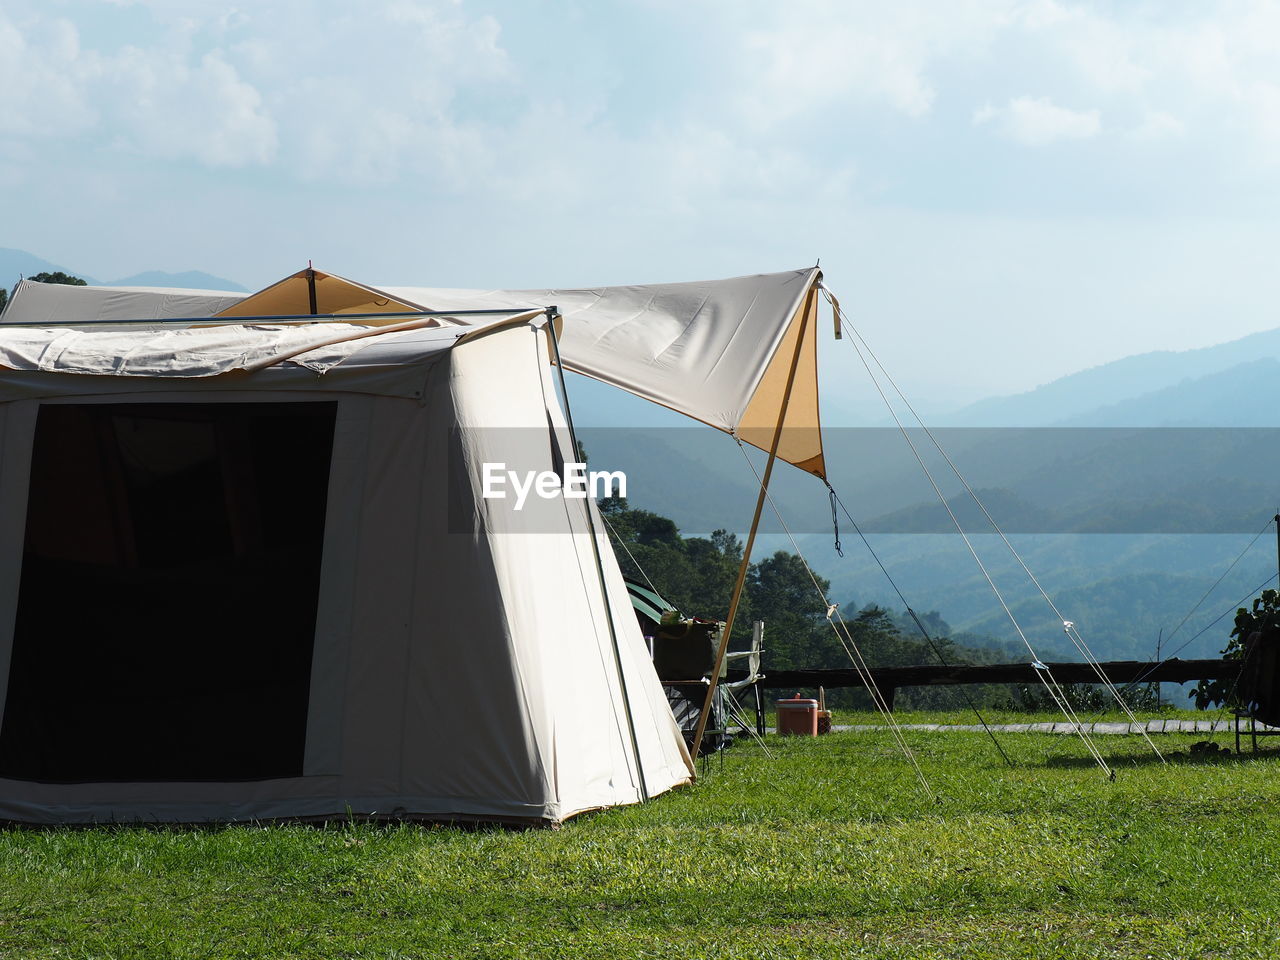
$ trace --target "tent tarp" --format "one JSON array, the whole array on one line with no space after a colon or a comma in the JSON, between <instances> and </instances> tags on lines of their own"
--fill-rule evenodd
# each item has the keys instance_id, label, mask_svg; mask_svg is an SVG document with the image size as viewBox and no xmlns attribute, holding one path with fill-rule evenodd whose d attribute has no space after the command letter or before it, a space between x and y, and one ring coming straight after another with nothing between
<instances>
[{"instance_id":1,"label":"tent tarp","mask_svg":"<svg viewBox=\"0 0 1280 960\"><path fill-rule=\"evenodd\" d=\"M177 318L207 318L233 306L244 298L246 294L218 291L139 287L101 287L46 283L22 279L16 286L0 318L4 324L27 324L36 325L75 322L105 323L144 320L169 320Z\"/></svg>"},{"instance_id":2,"label":"tent tarp","mask_svg":"<svg viewBox=\"0 0 1280 960\"><path fill-rule=\"evenodd\" d=\"M529 310L557 306L564 318L560 347L566 368L611 384L696 419L767 451L771 445L794 359L799 356L779 450L779 457L811 473L824 476L817 379L817 267L703 282L568 289L480 290L399 286L372 287L316 270L316 313L387 312L391 323L400 311ZM305 270L249 296L190 291L181 296L104 288L67 287L23 281L0 322L11 324L117 320L135 318L214 316L293 316L311 313L309 280ZM457 317L440 322L467 326L471 318Z\"/></svg>"},{"instance_id":3,"label":"tent tarp","mask_svg":"<svg viewBox=\"0 0 1280 960\"><path fill-rule=\"evenodd\" d=\"M503 290L482 291L392 286L380 288L388 295L431 311L556 305L566 320L560 347L566 368L614 385L696 419L763 449L770 447L803 318L808 317L779 456L809 472L824 476L817 384L816 323L818 269L807 269L713 281L579 289Z\"/></svg>"},{"instance_id":4,"label":"tent tarp","mask_svg":"<svg viewBox=\"0 0 1280 960\"><path fill-rule=\"evenodd\" d=\"M0 325L0 367L16 371L158 378L197 378L252 371L281 363L295 364L321 375L377 341L385 345L414 332L401 353L403 360L410 360L453 347L461 338L502 325L543 319L540 313L488 318L483 325L461 331L455 326L443 327L435 318L423 318L381 327L350 323L290 325L238 324L160 330L153 326L99 330Z\"/></svg>"}]
</instances>

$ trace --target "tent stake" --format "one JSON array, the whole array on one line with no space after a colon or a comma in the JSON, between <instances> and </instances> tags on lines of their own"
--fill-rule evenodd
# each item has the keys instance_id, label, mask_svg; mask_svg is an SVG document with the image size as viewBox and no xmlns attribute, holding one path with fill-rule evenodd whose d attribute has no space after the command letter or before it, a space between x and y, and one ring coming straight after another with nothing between
<instances>
[{"instance_id":1,"label":"tent stake","mask_svg":"<svg viewBox=\"0 0 1280 960\"><path fill-rule=\"evenodd\" d=\"M592 509L594 505L588 497L585 510L602 599L604 604L627 725L634 757L641 802L646 803L650 799L643 767L628 691L613 612L609 598L605 573ZM555 324L560 315L557 306L547 306L545 310L564 406L566 421L573 450L571 454L575 462L579 454L579 448L574 427Z\"/></svg>"},{"instance_id":2,"label":"tent stake","mask_svg":"<svg viewBox=\"0 0 1280 960\"><path fill-rule=\"evenodd\" d=\"M816 289L811 289L803 307L795 351L793 355L766 466L760 486L750 531L744 549L724 626L718 647L715 663L696 729L691 755L696 760L699 752L727 651L730 635L743 590L753 548L774 464L776 460L794 382L804 344L805 334L810 312L815 307Z\"/></svg>"}]
</instances>

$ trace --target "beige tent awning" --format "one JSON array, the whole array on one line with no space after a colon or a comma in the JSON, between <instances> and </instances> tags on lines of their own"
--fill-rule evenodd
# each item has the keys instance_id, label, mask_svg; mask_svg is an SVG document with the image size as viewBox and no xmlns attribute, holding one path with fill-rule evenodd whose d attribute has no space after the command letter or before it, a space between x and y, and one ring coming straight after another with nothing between
<instances>
[{"instance_id":1,"label":"beige tent awning","mask_svg":"<svg viewBox=\"0 0 1280 960\"><path fill-rule=\"evenodd\" d=\"M561 351L566 368L616 386L710 425L762 449L770 449L790 371L798 346L799 356L778 457L820 477L825 476L817 379L817 315L819 269L808 269L703 282L575 289L489 291L400 287L379 287L387 296L431 310L450 310L557 306L564 317Z\"/></svg>"},{"instance_id":2,"label":"beige tent awning","mask_svg":"<svg viewBox=\"0 0 1280 960\"><path fill-rule=\"evenodd\" d=\"M423 311L505 310L515 312L556 306L564 318L560 350L567 369L618 387L700 421L767 451L771 445L793 359L799 356L778 453L782 459L820 477L825 475L821 434L816 363L818 268L700 282L570 289L490 290L366 285L321 271L301 271L249 296L210 291L143 291L28 283L19 291L0 320L1 324L98 322L155 319L371 314L356 321L371 326L400 322L395 315ZM439 317L440 324L468 325L471 317Z\"/></svg>"}]
</instances>

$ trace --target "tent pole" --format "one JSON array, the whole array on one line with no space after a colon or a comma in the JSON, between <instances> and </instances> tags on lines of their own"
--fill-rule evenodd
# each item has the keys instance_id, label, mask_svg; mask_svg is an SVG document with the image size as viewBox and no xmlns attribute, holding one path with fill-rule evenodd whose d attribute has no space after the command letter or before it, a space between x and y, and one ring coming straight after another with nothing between
<instances>
[{"instance_id":1,"label":"tent pole","mask_svg":"<svg viewBox=\"0 0 1280 960\"><path fill-rule=\"evenodd\" d=\"M613 611L609 598L605 573L590 498L587 498L585 510L601 594L604 604L629 736L633 753L641 802L648 802L650 797L644 772L628 691ZM580 450L576 436L555 324L560 315L557 306L548 306L546 313L570 439L573 449L570 456L575 463Z\"/></svg>"},{"instance_id":2,"label":"tent pole","mask_svg":"<svg viewBox=\"0 0 1280 960\"><path fill-rule=\"evenodd\" d=\"M814 305L815 290L812 289L804 301L795 351L793 355L766 466L760 486L752 522L735 583L724 627L717 650L716 660L699 717L691 753L695 761L698 756L726 655L731 632L744 587L754 544L781 438L786 415L803 346L809 315Z\"/></svg>"},{"instance_id":3,"label":"tent pole","mask_svg":"<svg viewBox=\"0 0 1280 960\"><path fill-rule=\"evenodd\" d=\"M317 304L317 296L315 272L309 259L306 274L308 286L310 315L314 316L318 313Z\"/></svg>"}]
</instances>

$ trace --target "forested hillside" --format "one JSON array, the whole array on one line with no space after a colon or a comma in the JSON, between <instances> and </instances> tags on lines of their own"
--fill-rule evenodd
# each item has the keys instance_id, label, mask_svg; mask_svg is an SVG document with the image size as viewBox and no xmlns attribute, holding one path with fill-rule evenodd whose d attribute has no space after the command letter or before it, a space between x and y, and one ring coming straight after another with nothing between
<instances>
[{"instance_id":1,"label":"forested hillside","mask_svg":"<svg viewBox=\"0 0 1280 960\"><path fill-rule=\"evenodd\" d=\"M718 530L707 537L684 537L672 520L646 510L632 509L622 497L600 502L615 544L615 553L625 575L650 585L685 615L724 619L743 552L743 543L733 534ZM778 550L751 563L734 628L735 642L748 643L752 620L765 622L764 669L819 668L848 668L851 661L826 617L826 609L799 555ZM934 611L920 616L929 636L923 635L905 610L896 613L872 604L860 608L853 599L839 605L852 637L871 666L939 663L939 654L949 663L1003 662L1009 658L977 636L965 636L963 644L952 637L949 625ZM897 705L908 708L951 707L965 703L963 691L941 687L902 691ZM854 691L832 691L832 703L865 706L865 695ZM1010 701L1010 691L1001 688L979 691L980 699L1002 703ZM830 598L830 583L818 575L817 584Z\"/></svg>"}]
</instances>

